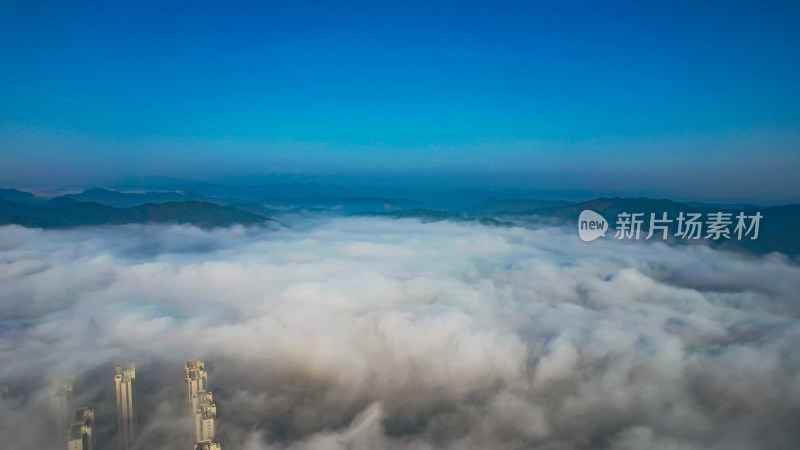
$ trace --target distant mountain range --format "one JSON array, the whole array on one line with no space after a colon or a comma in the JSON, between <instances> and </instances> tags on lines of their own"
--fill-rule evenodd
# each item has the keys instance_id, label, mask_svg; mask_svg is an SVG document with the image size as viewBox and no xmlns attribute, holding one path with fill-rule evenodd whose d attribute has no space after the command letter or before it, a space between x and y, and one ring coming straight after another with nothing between
<instances>
[{"instance_id":1,"label":"distant mountain range","mask_svg":"<svg viewBox=\"0 0 800 450\"><path fill-rule=\"evenodd\" d=\"M225 199L226 203L248 203L267 198L298 199L296 198L322 196L340 198L373 198L408 199L424 203L426 208L438 209L458 207L459 210L464 210L485 199L520 199L526 202L536 199L551 201L565 200L571 202L585 201L598 196L589 191L569 190L537 190L506 188L434 189L418 186L411 182L396 186L345 186L333 183L299 182L285 182L265 181L271 177L249 177L231 184L196 181L160 176L122 178L105 187L119 191L135 192L164 192L169 191L197 193L211 199ZM537 207L528 205L527 209ZM513 208L505 210L517 210Z\"/></svg>"},{"instance_id":2,"label":"distant mountain range","mask_svg":"<svg viewBox=\"0 0 800 450\"><path fill-rule=\"evenodd\" d=\"M32 204L39 203L43 201L35 196L31 193L22 191L15 189L0 189L0 200L4 200L17 203L28 204Z\"/></svg>"},{"instance_id":3,"label":"distant mountain range","mask_svg":"<svg viewBox=\"0 0 800 450\"><path fill-rule=\"evenodd\" d=\"M94 202L83 202L61 197L47 202L31 205L0 200L0 224L17 224L30 227L51 228L62 228L92 225L116 225L138 223L167 223L190 224L203 227L223 227L235 224L251 225L272 221L269 218L235 208L199 201L170 202L159 204L150 203L127 208L118 208Z\"/></svg>"},{"instance_id":4,"label":"distant mountain range","mask_svg":"<svg viewBox=\"0 0 800 450\"><path fill-rule=\"evenodd\" d=\"M423 207L424 203L414 200L378 197L334 197L322 195L312 195L314 196L292 197L269 197L261 199L260 202L268 206L288 208L296 208L300 207L340 209L348 212L382 210L400 210Z\"/></svg>"},{"instance_id":5,"label":"distant mountain range","mask_svg":"<svg viewBox=\"0 0 800 450\"><path fill-rule=\"evenodd\" d=\"M557 200L547 200L510 198L506 199L490 198L463 208L467 211L474 213L491 213L495 214L516 213L530 210L546 208L557 208L567 206L573 204L572 202Z\"/></svg>"},{"instance_id":6,"label":"distant mountain range","mask_svg":"<svg viewBox=\"0 0 800 450\"><path fill-rule=\"evenodd\" d=\"M730 213L735 226L735 217L740 211L750 215L759 212L762 216L758 240L722 239L718 241L702 239L697 241L721 248L759 253L776 251L791 255L800 255L800 205L759 207L751 205L719 205L696 203L683 203L664 199L611 197L576 203L557 200L517 198L489 198L478 202L455 204L444 207L431 207L423 201L379 196L341 196L316 194L295 196L284 184L275 192L258 190L259 198L242 202L241 196L225 197L216 189L212 195L192 191L156 192L121 192L98 188L45 200L27 192L11 189L0 189L0 224L18 224L31 227L58 228L88 225L110 225L136 223L184 223L207 227L266 223L276 215L299 212L328 212L338 214L418 219L429 222L447 220L479 222L488 225L500 226L533 221L551 224L577 223L579 214L586 209L601 213L609 223L609 238L613 238L617 217L622 212L643 213L642 236L647 234L651 212L659 219L664 212L672 220L669 236L674 236L678 226L674 220L679 214L700 213L705 223L708 213L721 212ZM317 192L322 185L302 186L301 193ZM671 243L687 243L678 239L671 239ZM237 194L244 193L235 188Z\"/></svg>"},{"instance_id":7,"label":"distant mountain range","mask_svg":"<svg viewBox=\"0 0 800 450\"><path fill-rule=\"evenodd\" d=\"M155 203L180 202L194 200L211 201L212 199L195 192L161 192L125 193L99 188L94 188L78 194L68 194L62 197L72 199L83 202L94 202L110 206L123 208L140 205L148 203Z\"/></svg>"},{"instance_id":8,"label":"distant mountain range","mask_svg":"<svg viewBox=\"0 0 800 450\"><path fill-rule=\"evenodd\" d=\"M285 190L285 185L279 185L283 187L274 191L269 191L267 196L255 197L252 192L248 195L233 189L239 195L229 197L225 196L201 194L195 191L170 191L122 192L101 188L94 188L75 194L68 194L53 198L49 202L62 202L66 200L74 200L82 202L93 202L119 208L124 208L152 203L157 204L172 202L201 201L223 205L262 205L269 210L280 211L304 208L322 208L337 209L348 212L379 210L393 210L423 207L424 203L407 199L370 196L336 196L316 194L312 195L293 195ZM23 204L39 204L47 201L36 197L30 193L13 189L2 189L0 193L0 199ZM316 184L312 191L318 190ZM304 191L310 191L307 187Z\"/></svg>"},{"instance_id":9,"label":"distant mountain range","mask_svg":"<svg viewBox=\"0 0 800 450\"><path fill-rule=\"evenodd\" d=\"M478 222L485 225L496 226L511 226L512 222L503 221L493 217L471 215L459 212L447 211L442 211L416 208L418 209L413 209L394 211L382 211L364 212L353 214L357 216L390 217L397 218L414 218L419 219L424 222L435 222L447 220L474 222Z\"/></svg>"}]
</instances>

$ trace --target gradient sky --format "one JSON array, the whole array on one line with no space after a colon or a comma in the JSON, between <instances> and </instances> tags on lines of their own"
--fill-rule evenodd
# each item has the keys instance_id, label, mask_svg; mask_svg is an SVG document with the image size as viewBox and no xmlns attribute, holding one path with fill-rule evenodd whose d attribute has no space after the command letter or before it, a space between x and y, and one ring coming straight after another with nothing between
<instances>
[{"instance_id":1,"label":"gradient sky","mask_svg":"<svg viewBox=\"0 0 800 450\"><path fill-rule=\"evenodd\" d=\"M444 185L635 191L702 197L800 199L800 5L796 2L416 2L402 1L328 2L256 2L231 5L220 2L63 2L1 1L0 6L0 184L7 186L88 185L121 176L161 175L211 180L240 175L276 174L357 179L440 180Z\"/></svg>"}]
</instances>

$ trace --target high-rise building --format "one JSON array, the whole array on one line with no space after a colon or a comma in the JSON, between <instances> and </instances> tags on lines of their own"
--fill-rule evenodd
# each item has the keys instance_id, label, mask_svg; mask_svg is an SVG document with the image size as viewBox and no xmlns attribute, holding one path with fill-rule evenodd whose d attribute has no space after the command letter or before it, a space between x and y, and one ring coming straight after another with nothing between
<instances>
[{"instance_id":1,"label":"high-rise building","mask_svg":"<svg viewBox=\"0 0 800 450\"><path fill-rule=\"evenodd\" d=\"M195 445L195 450L221 450L221 447L219 443L213 442L202 442L204 443L199 443Z\"/></svg>"},{"instance_id":2,"label":"high-rise building","mask_svg":"<svg viewBox=\"0 0 800 450\"><path fill-rule=\"evenodd\" d=\"M50 390L50 407L51 419L54 432L61 440L68 431L70 417L72 396L73 396L73 385L71 379L61 378L56 378Z\"/></svg>"},{"instance_id":3,"label":"high-rise building","mask_svg":"<svg viewBox=\"0 0 800 450\"><path fill-rule=\"evenodd\" d=\"M216 406L213 402L213 397L211 392L200 392L194 396L193 403L195 406L194 416L195 420L195 442L214 442L215 432Z\"/></svg>"},{"instance_id":4,"label":"high-rise building","mask_svg":"<svg viewBox=\"0 0 800 450\"><path fill-rule=\"evenodd\" d=\"M200 392L205 392L207 389L207 375L203 361L194 360L186 361L185 370L185 375L187 406L191 414L194 412L193 396Z\"/></svg>"},{"instance_id":5,"label":"high-rise building","mask_svg":"<svg viewBox=\"0 0 800 450\"><path fill-rule=\"evenodd\" d=\"M67 443L67 450L93 450L93 437L94 413L92 409L84 407L74 411L72 421L69 429Z\"/></svg>"},{"instance_id":6,"label":"high-rise building","mask_svg":"<svg viewBox=\"0 0 800 450\"><path fill-rule=\"evenodd\" d=\"M185 376L187 400L190 412L194 419L194 437L195 449L202 450L221 450L221 445L215 441L215 425L217 410L214 402L212 393L208 390L207 375L203 361L192 360L187 362L185 368Z\"/></svg>"},{"instance_id":7,"label":"high-rise building","mask_svg":"<svg viewBox=\"0 0 800 450\"><path fill-rule=\"evenodd\" d=\"M119 447L124 450L128 450L132 449L136 434L137 424L136 399L135 388L135 364L131 362L125 364L117 365L115 369L114 381L115 389L117 417Z\"/></svg>"}]
</instances>

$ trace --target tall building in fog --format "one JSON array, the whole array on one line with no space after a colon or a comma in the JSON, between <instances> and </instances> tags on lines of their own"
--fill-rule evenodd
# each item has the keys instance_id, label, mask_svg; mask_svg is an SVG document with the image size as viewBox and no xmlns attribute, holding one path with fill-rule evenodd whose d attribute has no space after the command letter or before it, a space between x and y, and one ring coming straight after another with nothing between
<instances>
[{"instance_id":1,"label":"tall building in fog","mask_svg":"<svg viewBox=\"0 0 800 450\"><path fill-rule=\"evenodd\" d=\"M74 411L68 433L67 446L67 450L93 450L94 440L93 442L94 413L92 409L84 407Z\"/></svg>"},{"instance_id":2,"label":"tall building in fog","mask_svg":"<svg viewBox=\"0 0 800 450\"><path fill-rule=\"evenodd\" d=\"M190 412L194 413L193 396L199 392L205 392L207 389L207 375L203 361L194 360L186 361L185 372L185 377L187 406Z\"/></svg>"},{"instance_id":3,"label":"tall building in fog","mask_svg":"<svg viewBox=\"0 0 800 450\"><path fill-rule=\"evenodd\" d=\"M207 375L203 361L192 360L187 362L185 368L185 377L187 400L187 404L194 421L194 442L196 450L221 450L221 445L215 441L215 424L217 412L212 393L207 390L208 386Z\"/></svg>"},{"instance_id":4,"label":"tall building in fog","mask_svg":"<svg viewBox=\"0 0 800 450\"><path fill-rule=\"evenodd\" d=\"M195 442L199 443L208 442L213 442L215 437L216 406L213 402L213 397L211 392L201 392L193 395L195 427Z\"/></svg>"},{"instance_id":5,"label":"tall building in fog","mask_svg":"<svg viewBox=\"0 0 800 450\"><path fill-rule=\"evenodd\" d=\"M137 424L136 399L135 388L135 364L132 362L125 364L117 365L115 369L114 381L115 389L118 433L119 445L121 449L126 450L132 449L136 434Z\"/></svg>"},{"instance_id":6,"label":"tall building in fog","mask_svg":"<svg viewBox=\"0 0 800 450\"><path fill-rule=\"evenodd\" d=\"M72 396L73 396L73 385L71 380L64 378L56 378L53 385L50 390L50 412L53 431L61 440L68 433L68 429L70 417Z\"/></svg>"}]
</instances>

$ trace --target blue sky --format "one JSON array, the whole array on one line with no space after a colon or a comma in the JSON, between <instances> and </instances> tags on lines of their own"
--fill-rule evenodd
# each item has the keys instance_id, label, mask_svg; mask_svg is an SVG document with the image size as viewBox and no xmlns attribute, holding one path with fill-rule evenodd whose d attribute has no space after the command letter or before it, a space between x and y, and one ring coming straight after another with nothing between
<instances>
[{"instance_id":1,"label":"blue sky","mask_svg":"<svg viewBox=\"0 0 800 450\"><path fill-rule=\"evenodd\" d=\"M229 5L219 2L53 2L5 1L0 6L0 183L7 185L90 184L118 176L155 174L201 179L260 174L442 180L443 184L536 188L641 190L702 197L711 188L718 197L800 198L800 70L800 8L796 2L258 2Z\"/></svg>"}]
</instances>

